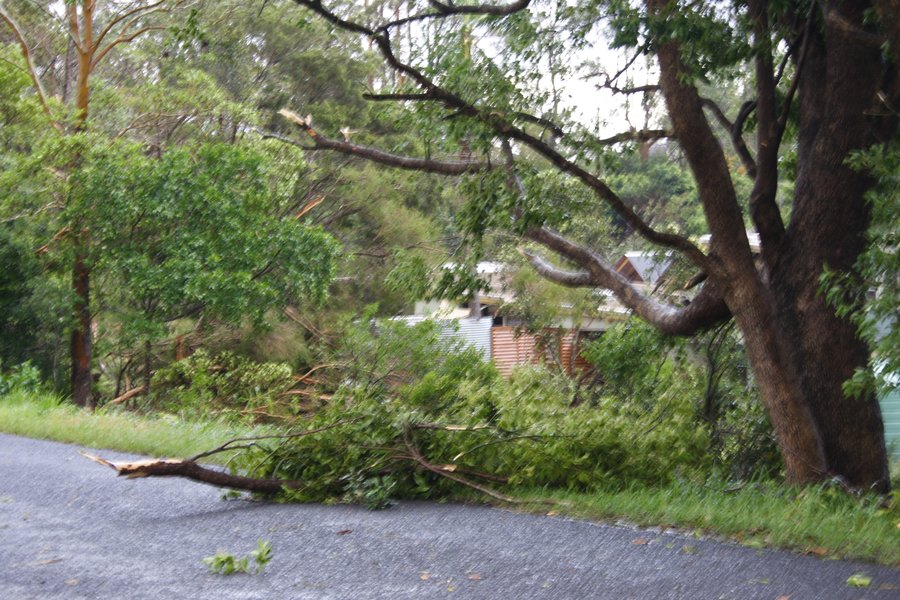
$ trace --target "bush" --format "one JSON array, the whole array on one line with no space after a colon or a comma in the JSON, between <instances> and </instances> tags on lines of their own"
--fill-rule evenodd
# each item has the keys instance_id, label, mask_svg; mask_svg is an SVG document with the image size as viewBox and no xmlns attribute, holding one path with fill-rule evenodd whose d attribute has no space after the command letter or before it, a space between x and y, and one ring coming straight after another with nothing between
<instances>
[{"instance_id":1,"label":"bush","mask_svg":"<svg viewBox=\"0 0 900 600\"><path fill-rule=\"evenodd\" d=\"M281 394L292 386L294 382L290 366L283 363L258 363L229 352L222 352L213 357L201 349L189 357L171 364L155 373L152 382L151 403L160 410L190 416L197 416L222 413L241 419L243 415L265 413L279 403Z\"/></svg>"},{"instance_id":2,"label":"bush","mask_svg":"<svg viewBox=\"0 0 900 600\"><path fill-rule=\"evenodd\" d=\"M631 411L631 418L640 418L641 411L660 411L670 404L684 409L693 405L694 415L678 414L707 432L708 445L706 452L718 475L732 479L745 479L774 474L782 467L770 424L750 378L750 372L741 340L729 324L690 340L667 338L648 325L635 319L612 328L599 339L587 345L583 355L595 366L603 381L600 391L602 396Z\"/></svg>"},{"instance_id":3,"label":"bush","mask_svg":"<svg viewBox=\"0 0 900 600\"><path fill-rule=\"evenodd\" d=\"M12 367L4 372L0 367L0 397L14 392L35 392L40 389L42 382L40 370L29 361L25 361Z\"/></svg>"}]
</instances>

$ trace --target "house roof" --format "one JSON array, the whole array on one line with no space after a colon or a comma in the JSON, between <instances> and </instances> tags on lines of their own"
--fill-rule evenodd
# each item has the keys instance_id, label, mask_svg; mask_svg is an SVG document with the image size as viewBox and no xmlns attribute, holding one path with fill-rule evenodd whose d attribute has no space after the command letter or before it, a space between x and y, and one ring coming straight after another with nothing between
<instances>
[{"instance_id":1,"label":"house roof","mask_svg":"<svg viewBox=\"0 0 900 600\"><path fill-rule=\"evenodd\" d=\"M615 265L616 271L633 280L651 285L655 284L661 278L672 263L671 253L661 254L657 252L629 251Z\"/></svg>"}]
</instances>

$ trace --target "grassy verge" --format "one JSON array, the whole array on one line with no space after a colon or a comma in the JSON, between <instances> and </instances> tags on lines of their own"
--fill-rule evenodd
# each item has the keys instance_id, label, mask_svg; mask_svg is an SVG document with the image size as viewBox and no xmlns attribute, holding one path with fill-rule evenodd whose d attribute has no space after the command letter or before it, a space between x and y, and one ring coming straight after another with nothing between
<instances>
[{"instance_id":1,"label":"grassy verge","mask_svg":"<svg viewBox=\"0 0 900 600\"><path fill-rule=\"evenodd\" d=\"M639 487L616 491L598 491L588 494L549 490L519 491L513 495L536 502L533 510L602 521L626 520L637 525L675 527L704 534L719 534L755 548L780 547L825 557L868 560L890 565L900 565L900 507L881 508L874 499L857 501L835 488L790 489L772 484L752 484L738 490L685 483L663 488L651 489ZM234 437L266 433L262 428L237 427L220 422L192 423L173 418L141 416L112 412L89 413L68 405L60 405L58 399L49 395L11 394L0 399L0 431L33 437L154 456L185 457L213 448ZM537 503L548 498L557 501L551 509ZM224 460L228 458L220 455L211 458ZM651 536L640 535L652 543Z\"/></svg>"},{"instance_id":2,"label":"grassy verge","mask_svg":"<svg viewBox=\"0 0 900 600\"><path fill-rule=\"evenodd\" d=\"M755 548L777 547L829 558L866 560L895 566L900 565L900 511L895 502L889 509L881 507L877 498L858 500L835 488L820 487L793 489L773 484L752 484L730 493L724 486L718 488L686 483L658 489L635 488L618 491L597 491L589 494L542 490L520 493L519 497L535 501L549 499L557 501L559 508L549 509L570 516L605 521L625 520L636 525L673 527L702 535L719 535ZM549 508L545 505L538 510L546 513ZM640 535L649 541L654 536Z\"/></svg>"},{"instance_id":3,"label":"grassy verge","mask_svg":"<svg viewBox=\"0 0 900 600\"><path fill-rule=\"evenodd\" d=\"M215 421L207 422L186 422L174 417L158 416L139 416L123 412L101 411L91 413L68 404L60 404L58 397L48 394L37 394L12 393L0 398L0 431L34 438L51 440L158 457L184 458L214 448L231 438L263 434L269 431L263 428L240 427ZM209 457L210 462L225 462L228 458L227 453Z\"/></svg>"}]
</instances>

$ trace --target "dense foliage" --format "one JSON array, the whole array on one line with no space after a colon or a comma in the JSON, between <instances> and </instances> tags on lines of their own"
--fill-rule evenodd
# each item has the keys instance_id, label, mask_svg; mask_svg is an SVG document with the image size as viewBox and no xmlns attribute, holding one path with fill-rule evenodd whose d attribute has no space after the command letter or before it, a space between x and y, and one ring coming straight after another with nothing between
<instances>
[{"instance_id":1,"label":"dense foliage","mask_svg":"<svg viewBox=\"0 0 900 600\"><path fill-rule=\"evenodd\" d=\"M345 379L325 405L303 422L302 430L318 432L285 440L260 441L255 449L242 455L235 463L261 476L275 476L305 484L288 495L301 500L349 499L377 505L396 497L439 497L460 487L454 476L492 487L559 487L569 489L624 486L629 482L663 484L678 476L703 478L709 465L706 431L693 420L694 407L688 394L674 394L658 407L629 398L605 396L596 403L572 407L573 391L571 380L543 369L521 369L507 382L474 351L461 348L444 338L433 324L425 323L412 327L397 322L380 322L370 328L363 322L349 332L337 354L354 357L343 374Z\"/></svg>"}]
</instances>

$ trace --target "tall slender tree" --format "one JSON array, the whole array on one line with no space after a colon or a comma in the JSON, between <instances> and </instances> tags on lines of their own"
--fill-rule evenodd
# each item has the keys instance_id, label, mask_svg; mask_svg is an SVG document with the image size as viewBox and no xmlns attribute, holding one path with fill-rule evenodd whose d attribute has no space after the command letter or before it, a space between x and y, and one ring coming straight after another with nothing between
<instances>
[{"instance_id":1,"label":"tall slender tree","mask_svg":"<svg viewBox=\"0 0 900 600\"><path fill-rule=\"evenodd\" d=\"M70 51L66 55L62 89L68 90L70 65L69 55L74 53L74 86L72 119L53 107L53 99L48 96L40 71L33 58L34 54L27 31L19 24L13 11L0 4L0 18L19 46L36 94L52 128L61 135L76 135L86 132L90 126L91 99L94 77L99 67L117 47L131 42L148 32L164 30L167 26L158 19L159 15L183 4L184 0L127 1L107 0L67 0L61 8L47 2L43 7L43 18L50 23L50 29L57 26L66 35ZM89 408L93 407L91 364L92 360L91 267L89 257L91 242L90 231L76 220L65 229L65 239L72 247L72 289L75 300L74 317L70 340L72 401L76 404ZM81 158L76 150L68 166L69 171L80 168Z\"/></svg>"}]
</instances>

